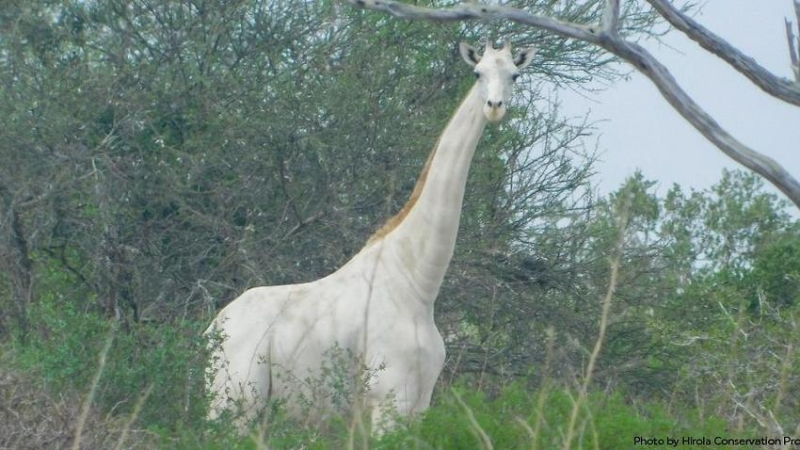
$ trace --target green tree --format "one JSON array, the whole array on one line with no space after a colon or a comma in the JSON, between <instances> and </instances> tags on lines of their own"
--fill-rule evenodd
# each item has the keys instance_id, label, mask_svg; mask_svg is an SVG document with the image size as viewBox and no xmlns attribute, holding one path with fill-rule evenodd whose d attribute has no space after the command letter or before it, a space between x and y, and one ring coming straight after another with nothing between
<instances>
[{"instance_id":1,"label":"green tree","mask_svg":"<svg viewBox=\"0 0 800 450\"><path fill-rule=\"evenodd\" d=\"M797 247L800 236L800 224L787 213L788 203L775 195L764 191L762 181L753 174L726 171L718 184L707 191L685 194L675 185L666 196L661 233L669 244L665 256L683 262L671 266L680 269L672 283L672 291L663 296L660 307L647 325L663 347L672 349L673 357L670 364L679 376L672 391L682 402L699 403L708 413L732 417L741 425L753 422L772 434L796 421L796 402L786 394L797 389L800 379L797 375L795 350L799 336L797 325Z\"/></svg>"},{"instance_id":2,"label":"green tree","mask_svg":"<svg viewBox=\"0 0 800 450\"><path fill-rule=\"evenodd\" d=\"M4 112L10 124L1 135L9 162L2 175L6 210L16 205L20 233L12 234L11 220L2 222L6 243L21 242L11 237L23 235L30 263L20 265L20 249L9 244L3 255L8 267L24 267L6 284L59 292L61 301L76 302L124 322L206 314L251 285L307 281L330 272L357 251L371 231L405 201L431 146L468 84L454 48L459 39L478 40L487 28L440 27L388 21L330 3L255 2L158 2L141 0L74 3L34 2L4 10ZM505 260L510 271L542 258L525 250L527 237L546 220L555 221L560 211L582 208L569 194L587 181L592 156L579 142L588 131L586 124L571 125L557 118L557 108L540 109L540 81L523 83L517 117L487 136L472 173L459 255L488 288L497 274L487 267L485 254ZM544 75L555 81L587 81L591 76L613 78L616 74L586 46L543 41L542 53L564 58L541 66L529 79ZM471 277L455 276L449 286L465 286L457 294L443 296L442 311L454 328L463 311L481 311L484 295L467 294ZM537 34L517 33L518 46L539 39ZM40 276L38 284L24 281Z\"/></svg>"}]
</instances>

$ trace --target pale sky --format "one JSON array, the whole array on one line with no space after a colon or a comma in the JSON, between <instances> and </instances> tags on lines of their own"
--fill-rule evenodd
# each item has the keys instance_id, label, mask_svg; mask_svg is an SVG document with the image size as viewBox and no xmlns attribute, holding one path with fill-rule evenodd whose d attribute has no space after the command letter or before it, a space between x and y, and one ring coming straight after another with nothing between
<instances>
[{"instance_id":1,"label":"pale sky","mask_svg":"<svg viewBox=\"0 0 800 450\"><path fill-rule=\"evenodd\" d=\"M587 99L570 92L561 92L562 107L567 115L581 117L590 111L590 120L597 121L601 159L596 168L599 172L595 180L602 195L616 188L639 167L647 178L659 181L658 193L664 194L673 183L698 189L708 188L719 179L722 169L740 167L707 141L671 107L647 78L635 71L628 81L621 81L611 88ZM666 65L685 90L724 127L738 139L755 150L770 156L796 177L800 177L800 109L780 101L763 92L721 60L708 54L678 31L672 30L663 40L663 45L653 40L641 43ZM792 78L785 34L784 17L796 21L791 0L707 0L696 20L741 50L778 76Z\"/></svg>"}]
</instances>

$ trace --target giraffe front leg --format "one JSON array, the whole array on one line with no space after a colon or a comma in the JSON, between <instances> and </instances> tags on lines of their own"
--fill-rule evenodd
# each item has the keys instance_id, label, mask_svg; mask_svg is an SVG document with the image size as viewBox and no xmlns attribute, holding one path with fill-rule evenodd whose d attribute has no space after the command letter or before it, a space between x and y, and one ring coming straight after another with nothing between
<instances>
[{"instance_id":1,"label":"giraffe front leg","mask_svg":"<svg viewBox=\"0 0 800 450\"><path fill-rule=\"evenodd\" d=\"M383 398L383 401L374 401L367 405L371 415L371 429L373 434L377 436L381 436L397 427L398 423L404 418L414 415L414 405L408 401L398 401L395 397Z\"/></svg>"},{"instance_id":2,"label":"giraffe front leg","mask_svg":"<svg viewBox=\"0 0 800 450\"><path fill-rule=\"evenodd\" d=\"M371 422L373 433L380 435L395 428L398 424L413 418L428 408L436 379L429 382L421 382L418 377L409 376L409 372L403 371L398 374L385 374L376 384L371 387L366 399L366 406L371 415Z\"/></svg>"}]
</instances>

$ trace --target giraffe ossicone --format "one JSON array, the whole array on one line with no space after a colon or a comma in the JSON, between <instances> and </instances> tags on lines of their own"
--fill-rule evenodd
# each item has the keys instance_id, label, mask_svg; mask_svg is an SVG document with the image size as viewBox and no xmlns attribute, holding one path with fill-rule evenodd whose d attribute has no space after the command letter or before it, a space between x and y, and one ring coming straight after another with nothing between
<instances>
[{"instance_id":1,"label":"giraffe ossicone","mask_svg":"<svg viewBox=\"0 0 800 450\"><path fill-rule=\"evenodd\" d=\"M427 161L407 204L369 239L364 248L334 273L309 283L251 288L221 310L206 331L211 354L206 383L212 398L208 417L215 420L227 410L238 410L237 425L243 430L271 400L281 400L291 412L300 414L303 400L315 399L320 417L331 408L331 396L319 395L311 380L324 380L325 360L333 349L342 349L354 360L346 369L358 380L368 371L367 389L359 393L358 404L371 415L372 426L382 430L393 423L386 411L409 417L428 409L435 384L445 363L445 344L433 320L434 304L454 251L469 166L486 123L502 120L512 93L512 86L522 68L530 64L536 50L530 47L513 56L508 44L497 50L488 43L482 55L463 42L458 50L479 78L449 121Z\"/></svg>"}]
</instances>

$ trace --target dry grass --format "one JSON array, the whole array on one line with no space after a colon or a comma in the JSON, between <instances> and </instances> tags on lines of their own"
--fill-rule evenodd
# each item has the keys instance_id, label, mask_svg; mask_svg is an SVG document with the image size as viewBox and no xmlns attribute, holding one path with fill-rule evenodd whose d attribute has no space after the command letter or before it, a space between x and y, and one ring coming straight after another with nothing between
<instances>
[{"instance_id":1,"label":"dry grass","mask_svg":"<svg viewBox=\"0 0 800 450\"><path fill-rule=\"evenodd\" d=\"M594 372L594 369L602 347L605 341L612 301L617 284L620 265L620 257L624 243L625 234L631 197L626 196L619 207L617 218L617 238L615 242L613 253L609 259L610 273L607 291L603 299L598 335L587 366L579 392L578 398L574 402L566 435L563 445L563 450L569 450L572 446L576 431L577 420L580 410L584 408Z\"/></svg>"},{"instance_id":2,"label":"dry grass","mask_svg":"<svg viewBox=\"0 0 800 450\"><path fill-rule=\"evenodd\" d=\"M127 449L150 449L155 447L145 434L131 427L130 418L102 416L89 407L83 410L86 399L74 393L62 393L56 396L47 394L31 377L24 374L7 370L8 364L0 364L0 450L50 450L71 449L77 441L81 450L106 450L114 448L122 439L127 438ZM80 432L80 440L76 441L76 437ZM83 418L82 423L77 418Z\"/></svg>"}]
</instances>

